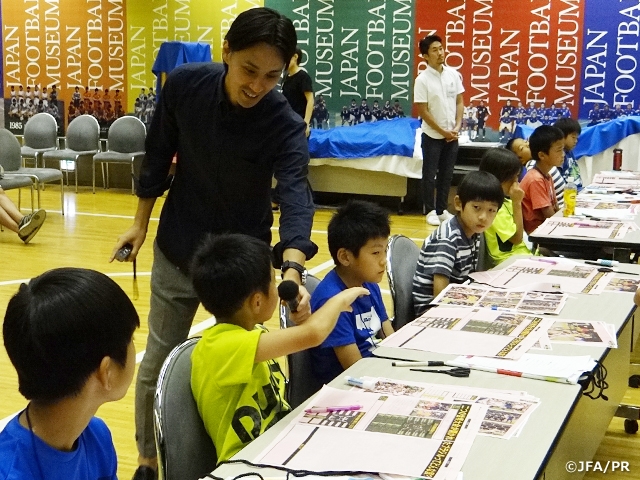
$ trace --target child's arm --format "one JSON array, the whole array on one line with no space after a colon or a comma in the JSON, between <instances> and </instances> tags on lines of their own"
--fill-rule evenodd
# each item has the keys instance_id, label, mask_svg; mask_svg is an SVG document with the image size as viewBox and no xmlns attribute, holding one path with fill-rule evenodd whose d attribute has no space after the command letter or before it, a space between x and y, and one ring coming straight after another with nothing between
<instances>
[{"instance_id":1,"label":"child's arm","mask_svg":"<svg viewBox=\"0 0 640 480\"><path fill-rule=\"evenodd\" d=\"M549 218L553 216L557 211L555 207L551 205L540 209L540 210L543 215L545 218Z\"/></svg>"},{"instance_id":2,"label":"child's arm","mask_svg":"<svg viewBox=\"0 0 640 480\"><path fill-rule=\"evenodd\" d=\"M389 336L394 333L394 329L389 318L382 323L382 334L383 332L382 338L385 338Z\"/></svg>"},{"instance_id":3,"label":"child's arm","mask_svg":"<svg viewBox=\"0 0 640 480\"><path fill-rule=\"evenodd\" d=\"M367 289L360 287L354 287L343 291L331 298L319 309L315 312L302 324L295 327L269 332L262 333L256 350L255 363L258 363L300 351L320 345L333 329L341 312L346 311L351 311L351 304L360 296L370 294Z\"/></svg>"},{"instance_id":4,"label":"child's arm","mask_svg":"<svg viewBox=\"0 0 640 480\"><path fill-rule=\"evenodd\" d=\"M336 355L341 365L345 370L362 358L362 356L358 347L354 342L350 344L337 347L333 347ZM382 328L383 338L391 335L394 331L390 321L385 319L381 326Z\"/></svg>"},{"instance_id":5,"label":"child's arm","mask_svg":"<svg viewBox=\"0 0 640 480\"><path fill-rule=\"evenodd\" d=\"M513 219L516 226L516 233L508 240L514 245L520 244L523 240L523 236L524 228L523 224L522 203L524 196L524 192L520 187L519 182L515 182L510 186L509 195L512 201L513 213Z\"/></svg>"},{"instance_id":6,"label":"child's arm","mask_svg":"<svg viewBox=\"0 0 640 480\"><path fill-rule=\"evenodd\" d=\"M433 280L433 298L437 297L450 283L449 277L439 274L435 274Z\"/></svg>"}]
</instances>

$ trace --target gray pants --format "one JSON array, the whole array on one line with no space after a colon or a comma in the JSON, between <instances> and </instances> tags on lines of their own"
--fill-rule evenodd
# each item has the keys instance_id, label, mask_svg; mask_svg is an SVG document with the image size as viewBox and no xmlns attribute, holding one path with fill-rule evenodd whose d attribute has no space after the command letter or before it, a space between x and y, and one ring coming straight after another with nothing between
<instances>
[{"instance_id":1,"label":"gray pants","mask_svg":"<svg viewBox=\"0 0 640 480\"><path fill-rule=\"evenodd\" d=\"M136 439L139 453L144 457L152 458L157 456L154 437L153 406L156 384L162 364L172 349L186 339L199 304L198 299L189 277L187 276L166 258L154 242L154 261L152 266L150 308L148 319L149 334L147 339L146 352L139 368L136 382L135 405Z\"/></svg>"}]
</instances>

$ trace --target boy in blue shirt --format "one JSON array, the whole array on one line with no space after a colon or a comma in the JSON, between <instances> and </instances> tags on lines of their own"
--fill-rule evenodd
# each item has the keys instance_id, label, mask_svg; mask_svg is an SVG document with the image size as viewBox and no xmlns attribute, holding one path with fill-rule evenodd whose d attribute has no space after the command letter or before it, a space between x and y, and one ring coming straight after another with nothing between
<instances>
[{"instance_id":1,"label":"boy in blue shirt","mask_svg":"<svg viewBox=\"0 0 640 480\"><path fill-rule=\"evenodd\" d=\"M565 182L571 177L579 192L583 187L579 165L572 152L576 145L581 131L581 126L577 120L570 118L559 118L553 126L561 130L564 135L564 161L560 169Z\"/></svg>"},{"instance_id":2,"label":"boy in blue shirt","mask_svg":"<svg viewBox=\"0 0 640 480\"><path fill-rule=\"evenodd\" d=\"M216 324L205 332L192 353L191 389L206 430L213 441L220 462L229 458L283 417L291 409L285 399L285 379L274 359L319 345L332 330L340 313L350 309L350 305L358 296L369 294L365 288L346 289L327 301L325 305L294 328L269 332L261 325L271 318L279 302L269 244L250 236L241 234L206 236L195 254L190 269L194 287L203 306L216 317Z\"/></svg>"},{"instance_id":3,"label":"boy in blue shirt","mask_svg":"<svg viewBox=\"0 0 640 480\"><path fill-rule=\"evenodd\" d=\"M529 249L523 242L524 230L522 208L522 201L524 197L524 191L520 188L518 180L521 167L520 161L515 153L505 148L491 148L483 156L478 170L490 173L496 177L500 183L505 196L505 200L498 212L491 226L486 229L484 233L487 249L494 263L498 264L507 259L512 255L521 254L527 255L531 253Z\"/></svg>"},{"instance_id":4,"label":"boy in blue shirt","mask_svg":"<svg viewBox=\"0 0 640 480\"><path fill-rule=\"evenodd\" d=\"M451 283L462 283L467 280L469 274L475 271L477 265L480 234L490 227L504 200L504 194L499 181L491 173L478 171L468 173L461 182L454 200L457 215L442 223L425 241L420 252L412 289L415 315L417 317L427 310L431 301L445 288Z\"/></svg>"},{"instance_id":5,"label":"boy in blue shirt","mask_svg":"<svg viewBox=\"0 0 640 480\"><path fill-rule=\"evenodd\" d=\"M352 306L352 311L341 314L333 331L319 347L312 350L314 372L317 378L325 383L330 381L361 358L371 356L376 344L375 337L379 332L384 337L394 332L387 315L378 285L385 273L386 261L386 249L390 232L390 224L388 214L380 207L372 203L361 201L351 201L337 211L330 221L328 228L328 239L329 249L336 266L317 286L311 298L311 307L313 312L324 305L331 298L350 287L365 287L371 295L357 299Z\"/></svg>"},{"instance_id":6,"label":"boy in blue shirt","mask_svg":"<svg viewBox=\"0 0 640 480\"><path fill-rule=\"evenodd\" d=\"M111 279L99 272L76 268L59 268L45 273L22 285L9 302L3 324L4 343L8 355L18 374L19 391L30 401L27 407L10 421L0 435L0 478L28 480L117 480L117 459L110 432L104 422L93 416L103 403L122 399L133 378L135 363L134 331L139 325L139 318L133 305L122 289Z\"/></svg>"}]
</instances>

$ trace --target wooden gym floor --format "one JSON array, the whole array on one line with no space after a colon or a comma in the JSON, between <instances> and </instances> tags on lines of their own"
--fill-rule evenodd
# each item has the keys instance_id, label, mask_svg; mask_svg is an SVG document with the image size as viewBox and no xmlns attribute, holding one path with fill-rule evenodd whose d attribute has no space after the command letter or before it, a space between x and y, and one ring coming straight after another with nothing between
<instances>
[{"instance_id":1,"label":"wooden gym floor","mask_svg":"<svg viewBox=\"0 0 640 480\"><path fill-rule=\"evenodd\" d=\"M60 195L54 186L41 193L43 206L47 211L47 221L29 245L24 245L14 233L5 229L0 234L0 247L3 259L0 271L0 313L4 319L6 305L21 283L52 268L70 266L95 269L111 276L131 297L141 318L141 326L134 336L139 362L146 343L149 302L149 278L152 261L152 247L163 199L158 199L150 224L147 240L138 258L138 281L134 286L131 263L107 263L117 237L131 225L138 199L125 190L98 190L94 196L89 187L81 187L78 195L68 188L65 194L65 216L60 216ZM98 412L111 429L119 459L118 475L120 479L130 479L136 467L137 453L134 440L134 386L121 401L104 405ZM640 441L637 435L625 434L622 420L614 417L594 461L629 461L630 471L611 475L591 471L585 478L589 479L612 478L640 479ZM17 377L3 347L0 354L0 426L4 425L8 419L26 406L26 401L17 391ZM326 228L333 211L323 209L316 212L313 229L312 238L320 247L319 253L307 265L311 272L322 278L334 265L326 248ZM427 227L424 216L407 214L402 216L392 215L392 234L404 234L420 244L432 227ZM192 333L196 334L211 325L210 315L200 308L193 325ZM624 402L640 406L640 390L629 388ZM381 285L388 312L392 315L392 303L385 278ZM9 196L17 203L17 191L9 191ZM267 325L277 329L277 316ZM274 230L274 244L277 238L277 230ZM29 196L24 192L23 201Z\"/></svg>"}]
</instances>

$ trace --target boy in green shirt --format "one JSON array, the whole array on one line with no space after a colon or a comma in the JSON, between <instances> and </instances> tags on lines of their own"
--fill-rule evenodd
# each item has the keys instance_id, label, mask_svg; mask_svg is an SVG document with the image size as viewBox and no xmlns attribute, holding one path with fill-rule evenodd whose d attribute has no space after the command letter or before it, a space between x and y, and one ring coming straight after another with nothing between
<instances>
[{"instance_id":1,"label":"boy in green shirt","mask_svg":"<svg viewBox=\"0 0 640 480\"><path fill-rule=\"evenodd\" d=\"M518 180L521 168L521 163L515 153L505 148L492 148L483 155L479 169L491 173L500 181L502 189L505 195L505 199L494 220L490 227L484 232L486 245L492 260L497 264L516 254L531 254L530 250L523 242L524 229L523 225L522 202L525 193L520 187Z\"/></svg>"},{"instance_id":2,"label":"boy in green shirt","mask_svg":"<svg viewBox=\"0 0 640 480\"><path fill-rule=\"evenodd\" d=\"M218 462L227 460L289 412L290 408L284 396L286 380L275 359L289 354L320 345L333 329L341 312L350 310L355 298L370 293L364 288L359 287L346 289L327 301L325 305L295 328L267 332L262 324L271 318L279 302L269 245L253 237L241 234L207 236L195 254L190 269L194 287L203 306L216 317L217 324L206 331L194 350L192 356L191 387L200 415L217 451Z\"/></svg>"}]
</instances>

